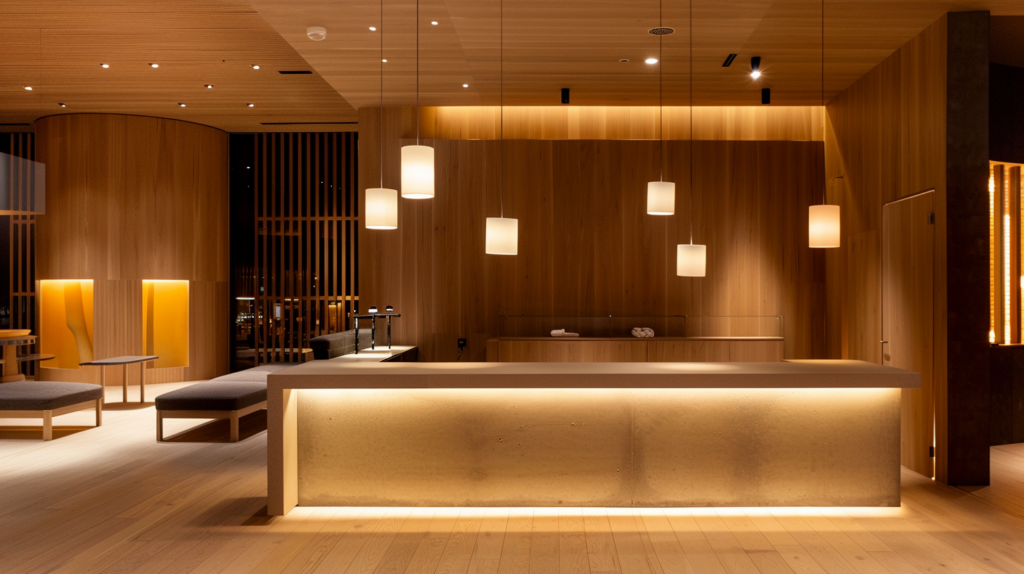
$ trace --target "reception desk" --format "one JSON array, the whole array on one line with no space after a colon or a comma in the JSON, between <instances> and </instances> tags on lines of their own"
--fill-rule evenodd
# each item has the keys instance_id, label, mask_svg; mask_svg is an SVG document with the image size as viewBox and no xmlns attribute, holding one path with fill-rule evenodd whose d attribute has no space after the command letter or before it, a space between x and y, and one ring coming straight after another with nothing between
<instances>
[{"instance_id":1,"label":"reception desk","mask_svg":"<svg viewBox=\"0 0 1024 574\"><path fill-rule=\"evenodd\" d=\"M919 374L857 361L795 361L762 363L408 363L332 360L304 364L270 375L268 383L268 512L283 515L295 506L801 506L898 506L900 501L900 390L920 386Z\"/></svg>"},{"instance_id":2,"label":"reception desk","mask_svg":"<svg viewBox=\"0 0 1024 574\"><path fill-rule=\"evenodd\" d=\"M492 362L762 362L783 361L785 340L781 337L662 337L646 338L624 337L503 337L487 340L487 361Z\"/></svg>"}]
</instances>

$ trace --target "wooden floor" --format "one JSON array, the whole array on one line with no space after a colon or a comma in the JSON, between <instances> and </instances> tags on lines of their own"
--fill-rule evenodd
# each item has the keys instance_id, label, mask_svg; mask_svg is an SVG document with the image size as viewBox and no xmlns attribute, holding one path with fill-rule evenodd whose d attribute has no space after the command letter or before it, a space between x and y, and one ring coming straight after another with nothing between
<instances>
[{"instance_id":1,"label":"wooden floor","mask_svg":"<svg viewBox=\"0 0 1024 574\"><path fill-rule=\"evenodd\" d=\"M265 416L258 413L244 422L242 443L227 443L227 423L213 424L168 443L156 444L153 406L108 404L102 429L91 429L91 410L57 419L57 425L81 425L55 432L54 442L41 443L38 421L29 430L0 430L0 573L84 572L101 573L330 572L353 574L565 574L810 573L1024 572L1024 444L993 448L993 486L970 492L940 485L905 471L902 509L685 509L655 510L558 508L428 509L298 508L285 518L268 518L265 513ZM171 421L168 435L197 422ZM153 396L177 386L163 385L146 393ZM110 389L108 399L120 401L120 389Z\"/></svg>"}]
</instances>

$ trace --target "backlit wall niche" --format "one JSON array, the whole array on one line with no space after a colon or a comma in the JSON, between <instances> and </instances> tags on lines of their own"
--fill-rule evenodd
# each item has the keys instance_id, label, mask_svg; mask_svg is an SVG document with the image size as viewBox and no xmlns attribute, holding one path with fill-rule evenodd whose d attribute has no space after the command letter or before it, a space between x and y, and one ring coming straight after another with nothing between
<instances>
[{"instance_id":1,"label":"backlit wall niche","mask_svg":"<svg viewBox=\"0 0 1024 574\"><path fill-rule=\"evenodd\" d=\"M142 347L144 355L153 355L161 357L153 363L153 368L189 367L189 282L184 280L142 280L142 309Z\"/></svg>"},{"instance_id":2,"label":"backlit wall niche","mask_svg":"<svg viewBox=\"0 0 1024 574\"><path fill-rule=\"evenodd\" d=\"M44 280L39 282L40 303L39 308L39 336L41 353L55 355L55 359L46 363L45 368L80 369L80 363L92 361L94 357L93 347L94 335L93 324L93 280Z\"/></svg>"},{"instance_id":3,"label":"backlit wall niche","mask_svg":"<svg viewBox=\"0 0 1024 574\"><path fill-rule=\"evenodd\" d=\"M1021 227L1023 203L1021 197L1021 165L995 162L990 162L989 198L990 202L990 342L997 344L1020 344L1022 340L1021 308L1024 303L1024 277L1021 272L1024 268Z\"/></svg>"}]
</instances>

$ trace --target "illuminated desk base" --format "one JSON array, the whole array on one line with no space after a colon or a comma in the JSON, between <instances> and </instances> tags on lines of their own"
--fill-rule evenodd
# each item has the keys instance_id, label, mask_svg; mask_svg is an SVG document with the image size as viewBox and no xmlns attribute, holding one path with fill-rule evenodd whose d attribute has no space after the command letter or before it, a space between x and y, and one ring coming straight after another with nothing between
<instances>
[{"instance_id":1,"label":"illuminated desk base","mask_svg":"<svg viewBox=\"0 0 1024 574\"><path fill-rule=\"evenodd\" d=\"M293 506L594 506L628 507L719 506L897 506L900 502L900 388L392 388L348 389L325 388L277 389L271 375L268 510L274 515L287 513Z\"/></svg>"}]
</instances>

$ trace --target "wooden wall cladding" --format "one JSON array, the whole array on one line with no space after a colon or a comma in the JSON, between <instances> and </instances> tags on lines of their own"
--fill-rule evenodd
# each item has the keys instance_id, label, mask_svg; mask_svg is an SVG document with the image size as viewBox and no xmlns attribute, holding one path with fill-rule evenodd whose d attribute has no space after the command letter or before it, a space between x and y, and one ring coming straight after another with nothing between
<instances>
[{"instance_id":1,"label":"wooden wall cladding","mask_svg":"<svg viewBox=\"0 0 1024 574\"><path fill-rule=\"evenodd\" d=\"M95 326L94 341L96 358L142 354L142 281L146 279L189 280L189 367L148 370L147 382L209 379L229 371L230 331L229 308L227 134L216 129L174 120L122 115L76 114L42 118L36 123L37 159L47 165L47 213L37 217L37 279L90 279L94 281ZM99 382L99 374L96 368L72 370L40 368L40 378ZM128 369L129 383L137 382L137 369ZM118 372L107 378L111 384L120 382Z\"/></svg>"},{"instance_id":2,"label":"wooden wall cladding","mask_svg":"<svg viewBox=\"0 0 1024 574\"><path fill-rule=\"evenodd\" d=\"M35 226L36 220L34 215L0 216L0 252L5 257L0 263L0 307L6 307L9 314L9 328L35 329ZM0 138L0 152L16 158L35 160L35 137L33 133L1 133ZM22 199L17 205L27 204L30 176L17 170L26 167L20 163L16 166L11 166L7 171L11 180L3 183ZM23 365L30 368L30 364Z\"/></svg>"},{"instance_id":3,"label":"wooden wall cladding","mask_svg":"<svg viewBox=\"0 0 1024 574\"><path fill-rule=\"evenodd\" d=\"M398 231L363 231L360 240L360 291L364 304L393 305L403 316L395 322L395 342L420 346L422 360L456 360L456 338L465 336L469 343L462 360L485 361L487 339L497 336L499 315L589 316L742 315L785 315L786 358L823 357L824 256L807 248L807 206L821 198L823 144L819 142L695 142L694 241L708 245L708 276L701 280L675 276L675 245L689 241L689 142L666 142L666 180L677 182L677 212L671 218L645 214L646 182L658 177L658 142L640 141L552 141L518 140L505 142L505 216L519 218L519 255L513 257L484 255L484 218L499 215L499 141L428 140L435 149L437 194L433 200L401 200ZM361 111L360 156L361 188L379 185L378 109ZM384 186L398 189L403 111L390 109L385 113Z\"/></svg>"},{"instance_id":4,"label":"wooden wall cladding","mask_svg":"<svg viewBox=\"0 0 1024 574\"><path fill-rule=\"evenodd\" d=\"M358 300L356 268L359 229L356 157L358 135L353 133L265 133L257 135L254 165L257 171L255 181L256 226L255 275L258 287L255 291L257 316L256 337L257 364L278 361L301 361L312 337L348 329L351 324L350 313Z\"/></svg>"},{"instance_id":5,"label":"wooden wall cladding","mask_svg":"<svg viewBox=\"0 0 1024 574\"><path fill-rule=\"evenodd\" d=\"M843 206L843 247L828 253L828 356L881 362L881 217L883 204L929 189L935 189L934 371L936 424L936 478L954 484L985 484L988 476L988 316L988 96L988 12L963 12L944 15L834 99L826 109L826 177L846 173L829 195L829 201Z\"/></svg>"},{"instance_id":6,"label":"wooden wall cladding","mask_svg":"<svg viewBox=\"0 0 1024 574\"><path fill-rule=\"evenodd\" d=\"M658 106L505 106L504 111L504 139L601 140L628 140L659 139L662 125ZM818 106L710 106L693 108L694 140L762 141L767 140L798 141L824 141L823 107ZM425 138L448 139L500 139L501 109L495 106L420 107L420 135ZM683 106L665 106L664 111L665 140L690 140L690 108ZM416 118L412 112L406 116L403 138L416 138Z\"/></svg>"}]
</instances>

